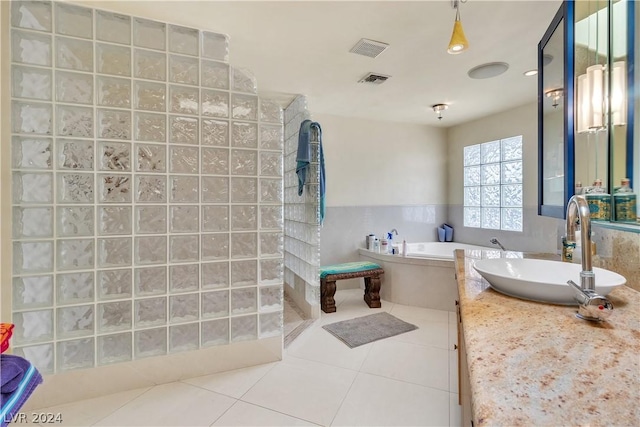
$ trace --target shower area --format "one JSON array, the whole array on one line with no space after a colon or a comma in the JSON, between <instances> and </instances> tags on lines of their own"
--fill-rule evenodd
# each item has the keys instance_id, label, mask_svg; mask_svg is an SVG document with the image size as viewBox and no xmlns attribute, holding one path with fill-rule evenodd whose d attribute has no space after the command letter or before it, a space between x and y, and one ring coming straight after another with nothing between
<instances>
[{"instance_id":1,"label":"shower area","mask_svg":"<svg viewBox=\"0 0 640 427\"><path fill-rule=\"evenodd\" d=\"M11 113L2 115L2 255L1 321L15 323L12 351L32 362L47 377L39 393L33 395L30 407L44 407L139 387L279 360L282 356L284 291L308 318L319 317L319 239L317 151L305 192L298 197L295 156L299 123L309 116L304 96L299 96L284 110L277 100L258 97L258 85L252 73L229 64L229 41L227 35L72 4L44 1L13 1L0 4L2 52L2 109Z\"/></svg>"}]
</instances>

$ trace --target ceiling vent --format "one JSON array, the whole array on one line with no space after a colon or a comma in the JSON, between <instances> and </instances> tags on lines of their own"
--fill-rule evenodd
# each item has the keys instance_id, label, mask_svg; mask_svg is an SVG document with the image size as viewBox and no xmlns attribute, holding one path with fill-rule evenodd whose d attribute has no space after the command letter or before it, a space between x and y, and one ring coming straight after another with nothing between
<instances>
[{"instance_id":1,"label":"ceiling vent","mask_svg":"<svg viewBox=\"0 0 640 427\"><path fill-rule=\"evenodd\" d=\"M374 84L378 85L383 83L391 77L391 76L379 74L372 73L368 73L362 78L357 82L359 83L363 83Z\"/></svg>"},{"instance_id":2,"label":"ceiling vent","mask_svg":"<svg viewBox=\"0 0 640 427\"><path fill-rule=\"evenodd\" d=\"M363 38L359 41L351 48L349 52L373 58L375 58L381 54L389 45L385 43Z\"/></svg>"}]
</instances>

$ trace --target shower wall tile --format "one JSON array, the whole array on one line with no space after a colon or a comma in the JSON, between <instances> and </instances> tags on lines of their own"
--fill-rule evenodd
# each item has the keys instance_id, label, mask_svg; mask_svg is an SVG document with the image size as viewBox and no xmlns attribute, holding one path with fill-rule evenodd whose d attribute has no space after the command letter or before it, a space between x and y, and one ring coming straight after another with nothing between
<instances>
[{"instance_id":1,"label":"shower wall tile","mask_svg":"<svg viewBox=\"0 0 640 427\"><path fill-rule=\"evenodd\" d=\"M229 121L224 121L209 119L202 119L202 145L225 146L229 146Z\"/></svg>"},{"instance_id":2,"label":"shower wall tile","mask_svg":"<svg viewBox=\"0 0 640 427\"><path fill-rule=\"evenodd\" d=\"M140 49L134 49L134 77L144 79L164 81L166 80L166 63L167 59L165 54L163 53Z\"/></svg>"},{"instance_id":3,"label":"shower wall tile","mask_svg":"<svg viewBox=\"0 0 640 427\"><path fill-rule=\"evenodd\" d=\"M98 152L99 169L105 171L130 171L131 165L131 144L123 142L106 142L98 142Z\"/></svg>"},{"instance_id":4,"label":"shower wall tile","mask_svg":"<svg viewBox=\"0 0 640 427\"><path fill-rule=\"evenodd\" d=\"M132 274L130 269L120 269L116 270L103 270L97 272L97 278L98 298L101 300L110 300L115 299L130 298L132 294Z\"/></svg>"},{"instance_id":5,"label":"shower wall tile","mask_svg":"<svg viewBox=\"0 0 640 427\"><path fill-rule=\"evenodd\" d=\"M83 7L59 3L55 3L55 14L56 18L55 23L55 27L56 33L77 37L91 39L93 35L93 10Z\"/></svg>"},{"instance_id":6,"label":"shower wall tile","mask_svg":"<svg viewBox=\"0 0 640 427\"><path fill-rule=\"evenodd\" d=\"M296 173L295 154L297 150L298 134L300 126L303 120L310 118L305 97L299 96L283 111L284 125L284 162L278 165L279 159L271 158L265 151L262 168L265 174L277 173L281 169L284 176L284 207L283 218L285 234L284 241L284 271L280 272L279 266L267 264L261 265L261 283L277 283L283 280L299 298L305 300L311 306L317 306L319 302L319 284L320 248L319 195L318 190L319 174L310 173L302 196L298 196L298 181ZM264 121L277 120L280 116L276 105L269 102L261 102L261 117ZM263 207L267 215L261 223L262 227L276 226L282 221L276 210L268 207ZM311 143L312 160L317 161L318 144Z\"/></svg>"},{"instance_id":7,"label":"shower wall tile","mask_svg":"<svg viewBox=\"0 0 640 427\"><path fill-rule=\"evenodd\" d=\"M40 238L52 237L53 233L53 209L49 207L37 208L25 208L13 208L13 234L14 238L33 238L42 237Z\"/></svg>"},{"instance_id":8,"label":"shower wall tile","mask_svg":"<svg viewBox=\"0 0 640 427\"><path fill-rule=\"evenodd\" d=\"M56 68L75 70L87 72L91 72L94 70L93 65L93 42L81 40L71 38L61 37L55 37L56 49ZM50 65L41 63L40 65Z\"/></svg>"},{"instance_id":9,"label":"shower wall tile","mask_svg":"<svg viewBox=\"0 0 640 427\"><path fill-rule=\"evenodd\" d=\"M97 76L96 81L97 105L109 107L122 108L130 108L131 104L131 81L127 79L103 76Z\"/></svg>"},{"instance_id":10,"label":"shower wall tile","mask_svg":"<svg viewBox=\"0 0 640 427\"><path fill-rule=\"evenodd\" d=\"M41 31L51 32L52 28L52 4L48 2L19 1L12 7L11 16L11 26Z\"/></svg>"},{"instance_id":11,"label":"shower wall tile","mask_svg":"<svg viewBox=\"0 0 640 427\"><path fill-rule=\"evenodd\" d=\"M227 62L229 54L229 44L228 37L225 35L203 31L201 32L202 38L202 56L206 58Z\"/></svg>"},{"instance_id":12,"label":"shower wall tile","mask_svg":"<svg viewBox=\"0 0 640 427\"><path fill-rule=\"evenodd\" d=\"M282 150L284 146L283 111L277 101L258 98L256 77L248 70L229 66L229 41L226 35L61 2L11 1L10 85L11 103L12 278L11 282L15 354L27 356L43 373L57 373L282 334L282 287L284 247L282 206L284 199Z\"/></svg>"},{"instance_id":13,"label":"shower wall tile","mask_svg":"<svg viewBox=\"0 0 640 427\"><path fill-rule=\"evenodd\" d=\"M96 13L96 39L98 40L121 44L130 45L131 43L131 17L124 15L97 10Z\"/></svg>"},{"instance_id":14,"label":"shower wall tile","mask_svg":"<svg viewBox=\"0 0 640 427\"><path fill-rule=\"evenodd\" d=\"M135 46L159 50L166 50L166 24L140 18L134 18L133 35L133 41Z\"/></svg>"},{"instance_id":15,"label":"shower wall tile","mask_svg":"<svg viewBox=\"0 0 640 427\"><path fill-rule=\"evenodd\" d=\"M56 278L57 289L56 292L58 305L65 305L81 303L94 302L95 293L94 272L83 272L81 273L74 273L58 274Z\"/></svg>"},{"instance_id":16,"label":"shower wall tile","mask_svg":"<svg viewBox=\"0 0 640 427\"><path fill-rule=\"evenodd\" d=\"M176 265L170 266L170 282L169 286L170 292L175 293L182 292L197 291L199 287L199 264L190 264L188 265Z\"/></svg>"},{"instance_id":17,"label":"shower wall tile","mask_svg":"<svg viewBox=\"0 0 640 427\"><path fill-rule=\"evenodd\" d=\"M129 47L117 46L108 44L96 43L96 69L97 73L121 76L131 76L131 50Z\"/></svg>"},{"instance_id":18,"label":"shower wall tile","mask_svg":"<svg viewBox=\"0 0 640 427\"><path fill-rule=\"evenodd\" d=\"M52 165L52 150L53 144L52 139L48 138L28 137L13 136L12 141L12 150L13 154L12 159L13 167L17 169L51 169Z\"/></svg>"},{"instance_id":19,"label":"shower wall tile","mask_svg":"<svg viewBox=\"0 0 640 427\"><path fill-rule=\"evenodd\" d=\"M97 338L97 346L98 350L97 354L98 364L103 365L129 361L132 359L132 336L130 332L117 334L101 336Z\"/></svg>"},{"instance_id":20,"label":"shower wall tile","mask_svg":"<svg viewBox=\"0 0 640 427\"><path fill-rule=\"evenodd\" d=\"M35 103L12 101L12 129L14 133L48 135L52 135L52 118L53 116L51 104Z\"/></svg>"},{"instance_id":21,"label":"shower wall tile","mask_svg":"<svg viewBox=\"0 0 640 427\"><path fill-rule=\"evenodd\" d=\"M24 98L47 101L51 100L52 82L51 71L36 68L13 66L12 71L12 96L16 98Z\"/></svg>"},{"instance_id":22,"label":"shower wall tile","mask_svg":"<svg viewBox=\"0 0 640 427\"><path fill-rule=\"evenodd\" d=\"M54 288L53 287L53 278L50 274L46 276L39 276L14 278L12 287L13 303L16 308L21 309L32 309L36 308L49 307L53 305Z\"/></svg>"},{"instance_id":23,"label":"shower wall tile","mask_svg":"<svg viewBox=\"0 0 640 427\"><path fill-rule=\"evenodd\" d=\"M230 74L229 65L225 63L212 61L202 60L201 63L201 70L202 80L201 85L204 87L227 90L229 89L229 78Z\"/></svg>"},{"instance_id":24,"label":"shower wall tile","mask_svg":"<svg viewBox=\"0 0 640 427\"><path fill-rule=\"evenodd\" d=\"M199 119L192 117L170 116L169 133L170 137L169 141L172 143L183 144L191 144L193 145L198 144L198 136Z\"/></svg>"},{"instance_id":25,"label":"shower wall tile","mask_svg":"<svg viewBox=\"0 0 640 427\"><path fill-rule=\"evenodd\" d=\"M58 169L94 170L94 141L57 139L58 159Z\"/></svg>"},{"instance_id":26,"label":"shower wall tile","mask_svg":"<svg viewBox=\"0 0 640 427\"><path fill-rule=\"evenodd\" d=\"M52 66L52 41L50 35L39 34L16 30L12 30L12 58L13 62L20 63L44 66Z\"/></svg>"}]
</instances>

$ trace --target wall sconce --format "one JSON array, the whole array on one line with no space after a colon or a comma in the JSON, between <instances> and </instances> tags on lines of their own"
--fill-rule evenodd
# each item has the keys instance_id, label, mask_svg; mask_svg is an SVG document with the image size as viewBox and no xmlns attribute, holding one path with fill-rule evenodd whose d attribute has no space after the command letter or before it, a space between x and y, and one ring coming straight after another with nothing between
<instances>
[{"instance_id":1,"label":"wall sconce","mask_svg":"<svg viewBox=\"0 0 640 427\"><path fill-rule=\"evenodd\" d=\"M561 88L557 88L559 89L554 89L546 92L545 95L550 98L552 98L553 103L552 105L555 109L559 105L559 101L563 94L563 89Z\"/></svg>"},{"instance_id":2,"label":"wall sconce","mask_svg":"<svg viewBox=\"0 0 640 427\"><path fill-rule=\"evenodd\" d=\"M458 54L467 49L468 49L468 42L465 36L460 18L460 13L459 9L460 3L466 2L466 0L452 0L452 6L456 11L456 15L452 34L451 39L448 46L447 52L450 54Z\"/></svg>"},{"instance_id":3,"label":"wall sconce","mask_svg":"<svg viewBox=\"0 0 640 427\"><path fill-rule=\"evenodd\" d=\"M609 107L611 112L611 120L613 125L626 125L626 61L613 62L612 73L609 73L606 66L598 64L588 67L585 74L578 76L577 99L577 132L582 133L606 128L606 116ZM611 95L608 94L608 86L609 74L611 74Z\"/></svg>"},{"instance_id":4,"label":"wall sconce","mask_svg":"<svg viewBox=\"0 0 640 427\"><path fill-rule=\"evenodd\" d=\"M442 120L442 111L448 109L448 105L446 104L434 104L436 105L432 105L432 107L433 111L437 113L437 116L438 120Z\"/></svg>"}]
</instances>

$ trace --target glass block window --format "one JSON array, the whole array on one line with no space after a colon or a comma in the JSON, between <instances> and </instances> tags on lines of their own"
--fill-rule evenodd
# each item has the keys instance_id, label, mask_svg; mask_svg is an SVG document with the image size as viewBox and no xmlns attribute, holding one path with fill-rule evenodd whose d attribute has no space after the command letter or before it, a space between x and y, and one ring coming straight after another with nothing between
<instances>
[{"instance_id":1,"label":"glass block window","mask_svg":"<svg viewBox=\"0 0 640 427\"><path fill-rule=\"evenodd\" d=\"M515 231L523 231L523 180L522 135L464 147L464 170L463 174L464 196L464 226L468 227Z\"/></svg>"}]
</instances>

